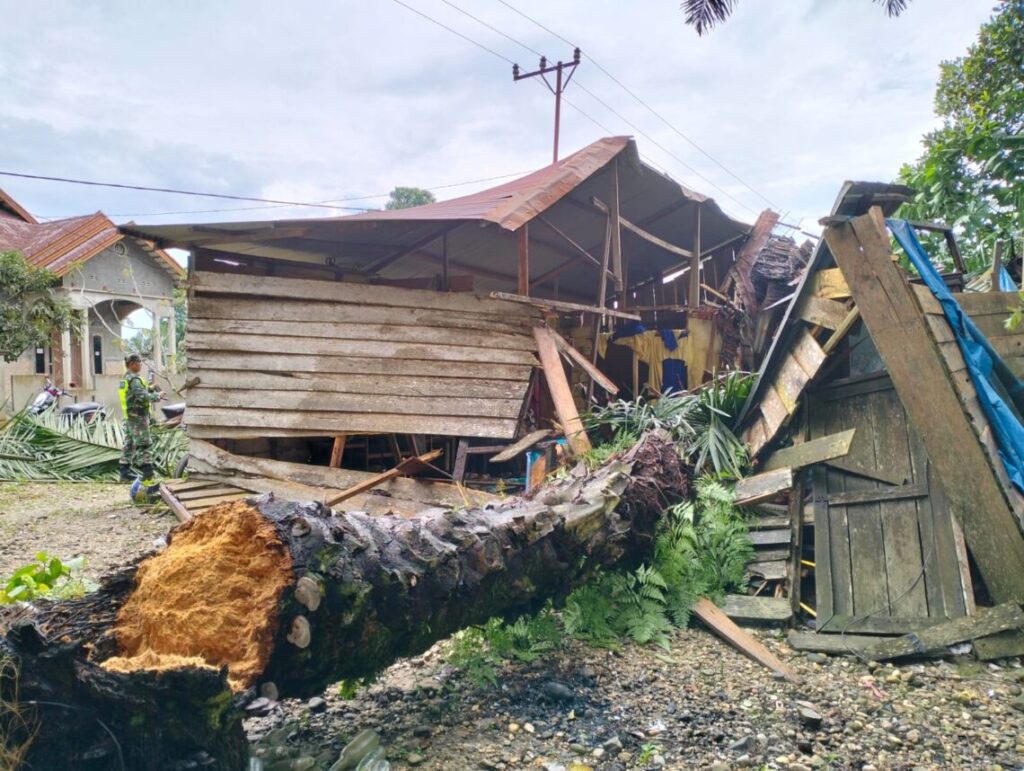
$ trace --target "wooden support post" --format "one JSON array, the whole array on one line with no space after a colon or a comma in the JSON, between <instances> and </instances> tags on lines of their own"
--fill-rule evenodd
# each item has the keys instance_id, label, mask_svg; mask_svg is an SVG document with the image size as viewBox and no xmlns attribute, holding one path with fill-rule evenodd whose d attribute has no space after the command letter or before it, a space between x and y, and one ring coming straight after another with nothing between
<instances>
[{"instance_id":1,"label":"wooden support post","mask_svg":"<svg viewBox=\"0 0 1024 771\"><path fill-rule=\"evenodd\" d=\"M1001 283L1002 260L1003 242L1001 239L996 241L993 256L993 261L990 282L990 291L995 292L1001 291L1000 287Z\"/></svg>"},{"instance_id":2,"label":"wooden support post","mask_svg":"<svg viewBox=\"0 0 1024 771\"><path fill-rule=\"evenodd\" d=\"M716 634L738 649L742 653L792 682L797 682L799 678L795 671L780 660L751 635L740 628L719 608L707 598L701 598L694 606L693 613Z\"/></svg>"},{"instance_id":3,"label":"wooden support post","mask_svg":"<svg viewBox=\"0 0 1024 771\"><path fill-rule=\"evenodd\" d=\"M890 243L881 210L875 207L868 214L825 228L825 240L848 284L851 293L910 420L924 444L929 461L942 485L952 513L962 524L968 544L989 593L995 602L1020 601L1024 596L1024 540L1019 537L1017 524L986 454L966 416L943 359L904 275L890 257Z\"/></svg>"},{"instance_id":4,"label":"wooden support post","mask_svg":"<svg viewBox=\"0 0 1024 771\"><path fill-rule=\"evenodd\" d=\"M616 278L617 288L622 289L624 285L623 265L621 246L620 205L618 170L618 158L616 158L612 166L612 175L609 202L609 218L611 230L611 250L612 270Z\"/></svg>"},{"instance_id":5,"label":"wooden support post","mask_svg":"<svg viewBox=\"0 0 1024 771\"><path fill-rule=\"evenodd\" d=\"M612 221L610 215L606 220L606 226L601 268L598 287L597 306L604 308L607 301L607 276L611 250L612 228ZM591 363L596 366L598 355L598 344L604 317L594 317L594 332L592 342ZM587 396L589 401L593 394L593 380L588 385Z\"/></svg>"},{"instance_id":6,"label":"wooden support post","mask_svg":"<svg viewBox=\"0 0 1024 771\"><path fill-rule=\"evenodd\" d=\"M790 574L789 597L794 619L799 614L801 598L802 550L804 495L805 481L807 474L803 468L796 472L789 504L789 512L791 536Z\"/></svg>"},{"instance_id":7,"label":"wooden support post","mask_svg":"<svg viewBox=\"0 0 1024 771\"><path fill-rule=\"evenodd\" d=\"M341 462L347 438L347 434L342 434L334 437L334 440L329 465L332 468L341 468Z\"/></svg>"},{"instance_id":8,"label":"wooden support post","mask_svg":"<svg viewBox=\"0 0 1024 771\"><path fill-rule=\"evenodd\" d=\"M529 225L524 223L518 232L518 294L529 297Z\"/></svg>"},{"instance_id":9,"label":"wooden support post","mask_svg":"<svg viewBox=\"0 0 1024 771\"><path fill-rule=\"evenodd\" d=\"M552 331L546 327L538 327L533 330L538 347L538 352L545 378L557 415L569 444L572 454L579 456L591 451L591 445L576 408Z\"/></svg>"},{"instance_id":10,"label":"wooden support post","mask_svg":"<svg viewBox=\"0 0 1024 771\"><path fill-rule=\"evenodd\" d=\"M701 244L701 205L696 203L693 255L691 259L691 268L688 283L688 296L687 303L690 308L698 308L700 304L700 266Z\"/></svg>"},{"instance_id":11,"label":"wooden support post","mask_svg":"<svg viewBox=\"0 0 1024 771\"><path fill-rule=\"evenodd\" d=\"M462 482L464 478L469 448L467 439L463 438L458 441L453 467L452 476L453 481L458 482Z\"/></svg>"}]
</instances>

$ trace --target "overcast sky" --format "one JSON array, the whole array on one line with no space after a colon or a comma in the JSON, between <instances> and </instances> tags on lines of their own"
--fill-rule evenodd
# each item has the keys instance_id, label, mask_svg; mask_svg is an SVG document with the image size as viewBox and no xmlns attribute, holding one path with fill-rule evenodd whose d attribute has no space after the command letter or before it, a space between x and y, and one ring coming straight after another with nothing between
<instances>
[{"instance_id":1,"label":"overcast sky","mask_svg":"<svg viewBox=\"0 0 1024 771\"><path fill-rule=\"evenodd\" d=\"M0 170L309 202L385 193L396 185L424 186L443 199L499 183L441 186L539 168L550 161L553 97L535 82L513 83L509 64L390 0L211 0L207 2L84 0L0 1ZM520 0L512 5L583 48L583 62L566 96L606 130L566 104L563 114L563 156L608 133L635 135L642 155L688 186L715 197L727 212L749 222L770 201L791 220L808 225L827 212L843 179L887 180L920 153L920 136L934 125L932 99L940 61L963 54L992 8L986 0L914 0L902 18L890 19L870 0L742 0L732 20L702 38L685 25L677 0ZM184 213L260 205L146 192L129 192L0 177L0 185L37 215L60 218L102 209L119 221L163 222L323 216L328 210L290 207L213 213ZM456 5L553 59L571 57L570 47L495 0L451 0ZM441 0L402 0L531 70L538 56L477 23ZM653 107L671 127L640 105L593 64L591 57ZM757 191L753 192L677 134L681 132ZM349 205L380 208L384 198L368 198ZM579 87L589 89L624 117L615 115Z\"/></svg>"}]
</instances>

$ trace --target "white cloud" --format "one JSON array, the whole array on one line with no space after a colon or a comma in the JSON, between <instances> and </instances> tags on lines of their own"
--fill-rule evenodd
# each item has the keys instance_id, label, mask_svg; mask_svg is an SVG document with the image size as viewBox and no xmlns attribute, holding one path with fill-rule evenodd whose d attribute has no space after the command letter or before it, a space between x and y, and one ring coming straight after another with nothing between
<instances>
[{"instance_id":1,"label":"white cloud","mask_svg":"<svg viewBox=\"0 0 1024 771\"><path fill-rule=\"evenodd\" d=\"M206 4L52 1L20 6L0 31L0 169L301 200L316 200L380 193L398 184L433 185L535 168L550 158L551 96L536 84L513 83L509 65L394 3L224 0ZM892 21L870 0L788 0L784 3L741 2L733 19L701 39L686 25L674 1L575 0L556 3L522 0L517 6L585 49L577 79L651 137L637 136L640 151L681 181L717 198L729 212L749 220L753 216L653 144L657 142L755 211L765 203L629 97L593 65L592 57L637 92L678 128L796 219L824 214L843 179L887 179L919 153L920 136L933 125L931 101L940 61L963 54L987 14L986 4L947 0L914 0L904 16ZM248 204L144 193L131 193L0 178L0 184L40 215L67 215L101 208L115 214L243 208ZM551 57L571 57L569 48L494 0L452 1ZM537 57L435 0L406 1L526 67ZM561 141L564 154L605 133L566 105ZM570 86L567 97L616 133L638 134L577 87ZM220 214L182 215L179 219L227 219L324 214L323 210L264 209ZM477 185L438 191L443 198L466 192Z\"/></svg>"}]
</instances>

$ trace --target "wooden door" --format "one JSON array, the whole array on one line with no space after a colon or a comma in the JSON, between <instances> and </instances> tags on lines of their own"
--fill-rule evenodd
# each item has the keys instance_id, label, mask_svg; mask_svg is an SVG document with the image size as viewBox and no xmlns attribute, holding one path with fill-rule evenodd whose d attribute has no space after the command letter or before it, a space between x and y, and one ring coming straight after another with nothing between
<instances>
[{"instance_id":1,"label":"wooden door","mask_svg":"<svg viewBox=\"0 0 1024 771\"><path fill-rule=\"evenodd\" d=\"M965 577L966 558L938 479L932 475L922 442L908 423L906 414L889 378L883 375L847 385L821 389L808 400L811 439L852 428L857 429L848 456L811 468L814 508L817 611L820 623L830 631L900 629L899 620L965 616Z\"/></svg>"}]
</instances>

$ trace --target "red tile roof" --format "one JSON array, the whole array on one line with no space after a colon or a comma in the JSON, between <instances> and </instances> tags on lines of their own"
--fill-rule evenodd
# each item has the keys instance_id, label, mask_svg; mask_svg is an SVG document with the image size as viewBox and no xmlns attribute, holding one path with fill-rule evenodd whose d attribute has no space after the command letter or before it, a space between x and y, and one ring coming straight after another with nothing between
<instances>
[{"instance_id":1,"label":"red tile roof","mask_svg":"<svg viewBox=\"0 0 1024 771\"><path fill-rule=\"evenodd\" d=\"M0 250L16 250L30 265L46 268L58 276L64 275L77 265L85 262L125 237L111 220L100 212L88 215L39 223L9 196L0 190ZM165 252L140 239L136 239L176 278L183 278L185 273L182 267ZM18 217L11 216L8 212L18 212Z\"/></svg>"}]
</instances>

